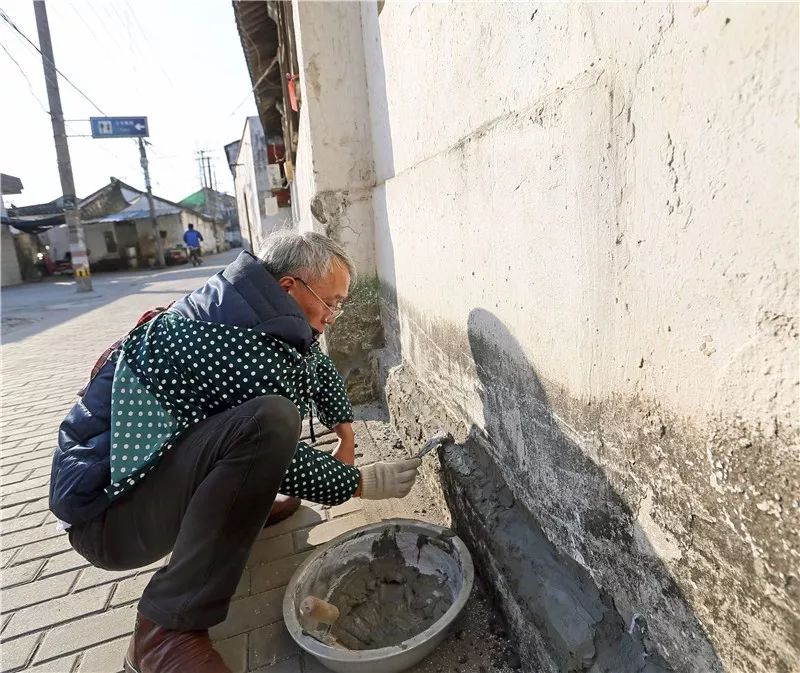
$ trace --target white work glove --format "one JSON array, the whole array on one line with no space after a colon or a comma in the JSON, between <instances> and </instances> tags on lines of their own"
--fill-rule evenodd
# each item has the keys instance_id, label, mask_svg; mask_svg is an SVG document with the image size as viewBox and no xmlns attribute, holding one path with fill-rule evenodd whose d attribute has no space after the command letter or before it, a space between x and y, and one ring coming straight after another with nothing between
<instances>
[{"instance_id":1,"label":"white work glove","mask_svg":"<svg viewBox=\"0 0 800 673\"><path fill-rule=\"evenodd\" d=\"M373 499L402 498L409 494L417 475L417 469L421 464L422 460L415 458L392 462L379 462L360 468L361 476L361 497L367 499Z\"/></svg>"}]
</instances>

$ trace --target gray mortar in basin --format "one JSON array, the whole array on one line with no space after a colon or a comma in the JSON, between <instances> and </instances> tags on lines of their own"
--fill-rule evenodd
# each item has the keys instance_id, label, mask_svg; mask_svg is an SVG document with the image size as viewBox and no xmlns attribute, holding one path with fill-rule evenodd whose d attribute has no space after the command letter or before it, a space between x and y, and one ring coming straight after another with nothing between
<instances>
[{"instance_id":1,"label":"gray mortar in basin","mask_svg":"<svg viewBox=\"0 0 800 673\"><path fill-rule=\"evenodd\" d=\"M345 533L311 555L297 571L287 587L283 608L287 629L297 643L331 670L344 672L397 673L419 662L440 644L469 597L474 579L472 560L463 542L448 529L422 521L397 519L368 525ZM304 621L298 610L299 603L309 594L332 603L341 610L339 621L329 630Z\"/></svg>"}]
</instances>

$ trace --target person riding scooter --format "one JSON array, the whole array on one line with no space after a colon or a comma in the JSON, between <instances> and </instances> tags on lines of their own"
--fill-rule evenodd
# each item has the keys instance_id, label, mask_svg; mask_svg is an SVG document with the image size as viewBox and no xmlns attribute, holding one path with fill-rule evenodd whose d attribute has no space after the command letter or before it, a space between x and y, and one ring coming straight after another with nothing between
<instances>
[{"instance_id":1,"label":"person riding scooter","mask_svg":"<svg viewBox=\"0 0 800 673\"><path fill-rule=\"evenodd\" d=\"M194 226L191 222L188 226L188 230L184 233L183 238L184 242L187 246L190 260L194 266L202 264L200 243L204 240L202 235L194 229Z\"/></svg>"}]
</instances>

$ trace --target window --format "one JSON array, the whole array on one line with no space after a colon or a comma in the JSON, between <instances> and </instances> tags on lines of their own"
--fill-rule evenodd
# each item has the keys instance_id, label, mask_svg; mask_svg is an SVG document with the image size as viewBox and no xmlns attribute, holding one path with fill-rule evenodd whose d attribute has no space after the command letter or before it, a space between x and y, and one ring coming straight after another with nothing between
<instances>
[{"instance_id":1,"label":"window","mask_svg":"<svg viewBox=\"0 0 800 673\"><path fill-rule=\"evenodd\" d=\"M118 250L117 243L113 231L105 231L104 236L106 248L108 253L116 253Z\"/></svg>"}]
</instances>

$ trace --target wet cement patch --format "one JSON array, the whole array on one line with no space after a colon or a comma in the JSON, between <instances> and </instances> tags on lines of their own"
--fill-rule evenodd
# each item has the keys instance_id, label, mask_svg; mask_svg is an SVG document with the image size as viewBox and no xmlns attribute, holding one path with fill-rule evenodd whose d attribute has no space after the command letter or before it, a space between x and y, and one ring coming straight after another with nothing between
<instances>
[{"instance_id":1,"label":"wet cement patch","mask_svg":"<svg viewBox=\"0 0 800 673\"><path fill-rule=\"evenodd\" d=\"M395 537L387 531L373 543L372 552L374 559L354 561L347 570L328 600L340 610L340 618L332 628L331 635L342 645L350 649L363 650L397 645L421 633L443 616L453 602L453 596L443 577L420 573L418 568L408 564L399 549ZM425 535L420 535L418 542L418 549L429 543Z\"/></svg>"}]
</instances>

